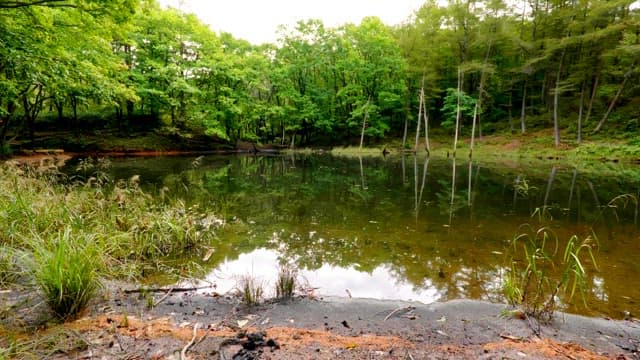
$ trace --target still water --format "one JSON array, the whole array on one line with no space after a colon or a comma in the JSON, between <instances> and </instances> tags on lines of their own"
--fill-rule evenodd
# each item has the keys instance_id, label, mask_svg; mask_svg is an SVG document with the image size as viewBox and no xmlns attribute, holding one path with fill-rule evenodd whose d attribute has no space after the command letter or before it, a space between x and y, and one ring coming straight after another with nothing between
<instances>
[{"instance_id":1,"label":"still water","mask_svg":"<svg viewBox=\"0 0 640 360\"><path fill-rule=\"evenodd\" d=\"M597 269L589 258L584 261L587 273L586 309L580 296L561 300L563 309L572 312L621 318L626 311L640 317L640 234L637 199L640 191L640 168L601 164L578 169L565 164L501 164L476 161L426 158L409 155L383 158L344 158L327 155L303 156L266 157L238 156L211 156L196 158L138 158L113 160L110 172L117 179L140 174L144 187L150 192L162 191L224 218L228 225L221 231L211 257L200 265L207 271L201 278L217 284L219 292L232 289L239 276L252 275L267 286L273 285L280 264L295 265L309 288L314 288L317 294L421 301L426 303L461 298L505 302L500 288L513 260L522 266L523 255L511 245L514 237L547 226L557 236L561 250L572 235L592 238Z\"/></svg>"}]
</instances>

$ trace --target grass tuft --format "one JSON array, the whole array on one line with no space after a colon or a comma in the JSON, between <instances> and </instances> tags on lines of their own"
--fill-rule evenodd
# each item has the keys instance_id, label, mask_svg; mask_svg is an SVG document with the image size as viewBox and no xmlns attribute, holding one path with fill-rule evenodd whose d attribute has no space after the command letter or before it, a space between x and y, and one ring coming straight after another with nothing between
<instances>
[{"instance_id":1,"label":"grass tuft","mask_svg":"<svg viewBox=\"0 0 640 360\"><path fill-rule=\"evenodd\" d=\"M264 290L262 282L258 282L256 278L250 275L246 275L241 277L240 276L237 286L237 290L242 301L245 305L250 306L254 306L259 305L262 299L264 294Z\"/></svg>"},{"instance_id":2,"label":"grass tuft","mask_svg":"<svg viewBox=\"0 0 640 360\"><path fill-rule=\"evenodd\" d=\"M294 295L298 282L298 273L297 269L291 266L284 266L280 268L276 282L275 288L276 294L276 299L286 300L290 300Z\"/></svg>"},{"instance_id":3,"label":"grass tuft","mask_svg":"<svg viewBox=\"0 0 640 360\"><path fill-rule=\"evenodd\" d=\"M35 263L34 276L38 285L44 294L48 305L56 316L64 321L77 317L100 290L101 286L99 272L101 259L97 248L89 238L75 238L71 236L71 231L68 229L50 241L43 241L38 243L35 252Z\"/></svg>"}]
</instances>

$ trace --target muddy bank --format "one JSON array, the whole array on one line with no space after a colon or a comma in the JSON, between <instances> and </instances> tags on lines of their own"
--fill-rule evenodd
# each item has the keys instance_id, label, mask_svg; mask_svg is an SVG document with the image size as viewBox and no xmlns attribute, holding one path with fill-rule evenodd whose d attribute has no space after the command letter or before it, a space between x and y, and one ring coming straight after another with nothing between
<instances>
[{"instance_id":1,"label":"muddy bank","mask_svg":"<svg viewBox=\"0 0 640 360\"><path fill-rule=\"evenodd\" d=\"M96 303L82 319L60 326L40 325L35 337L55 336L56 350L50 358L109 358L180 359L183 355L190 359L211 358L224 359L407 359L446 358L471 359L517 358L540 359L566 358L571 359L639 359L640 323L632 321L617 321L558 313L552 324L538 326L535 322L504 315L507 305L465 300L459 300L428 305L412 302L341 298L299 298L283 303L274 302L248 308L231 296L221 296L211 289L199 292L145 293L112 290ZM27 301L21 300L20 308L25 309L23 320L32 315L32 321L41 318L33 315L46 311L34 295ZM2 303L18 302L18 298L7 292L0 294ZM44 349L31 349L36 359ZM3 322L8 326L6 312ZM21 311L14 307L13 315Z\"/></svg>"}]
</instances>

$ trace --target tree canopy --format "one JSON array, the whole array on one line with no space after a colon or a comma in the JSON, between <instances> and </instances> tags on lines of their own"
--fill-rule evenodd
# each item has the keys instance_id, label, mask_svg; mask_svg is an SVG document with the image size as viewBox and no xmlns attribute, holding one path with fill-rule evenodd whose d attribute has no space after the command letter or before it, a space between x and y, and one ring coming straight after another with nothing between
<instances>
[{"instance_id":1,"label":"tree canopy","mask_svg":"<svg viewBox=\"0 0 640 360\"><path fill-rule=\"evenodd\" d=\"M189 131L206 134L221 141L234 142L240 140L286 144L356 144L366 115L364 135L369 142L402 135L406 123L416 122L420 88L424 88L424 105L435 127L452 127L452 110L461 96L464 109L459 130L467 136L478 119L480 134L496 131L527 132L534 128L554 128L556 145L560 142L560 129L575 142L599 132L637 136L640 104L637 62L640 55L640 16L632 0L564 1L530 0L508 5L501 0L452 0L446 5L428 0L401 25L388 26L375 17L367 17L359 23L328 28L319 20L306 20L280 30L278 43L256 46L226 33L215 33L195 16L172 8L162 8L153 0L0 0L0 145L6 153L10 138L20 135L33 138L35 130L45 127L77 129L111 126L127 132L142 124L171 132Z\"/></svg>"}]
</instances>

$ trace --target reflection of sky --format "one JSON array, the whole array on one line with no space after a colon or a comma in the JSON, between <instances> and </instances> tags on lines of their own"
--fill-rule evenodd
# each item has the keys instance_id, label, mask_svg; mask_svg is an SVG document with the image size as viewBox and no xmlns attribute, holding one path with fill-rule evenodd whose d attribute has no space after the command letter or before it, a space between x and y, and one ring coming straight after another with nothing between
<instances>
[{"instance_id":1,"label":"reflection of sky","mask_svg":"<svg viewBox=\"0 0 640 360\"><path fill-rule=\"evenodd\" d=\"M353 297L382 299L413 300L428 303L436 301L438 297L435 287L427 287L423 289L416 289L410 283L394 278L389 268L385 266L378 267L371 273L357 271L353 267L347 268L332 266L325 264L321 268L311 271L300 269L300 278L304 286L316 288L317 295L348 296L347 289ZM233 290L239 277L250 275L265 286L266 296L270 297L274 292L273 288L279 268L278 253L270 250L258 249L250 253L240 255L238 259L224 263L208 275L206 280L217 285L217 290L222 293Z\"/></svg>"}]
</instances>

